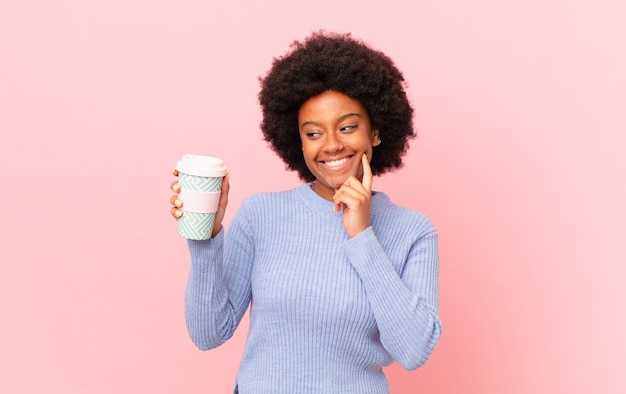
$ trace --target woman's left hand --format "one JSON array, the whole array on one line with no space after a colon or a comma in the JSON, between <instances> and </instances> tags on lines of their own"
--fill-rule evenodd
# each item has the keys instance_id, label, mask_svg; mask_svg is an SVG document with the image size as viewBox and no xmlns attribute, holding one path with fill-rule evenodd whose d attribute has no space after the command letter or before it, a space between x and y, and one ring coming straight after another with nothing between
<instances>
[{"instance_id":1,"label":"woman's left hand","mask_svg":"<svg viewBox=\"0 0 626 394\"><path fill-rule=\"evenodd\" d=\"M361 183L355 176L350 176L344 183L335 193L333 197L335 212L343 208L342 219L343 217L343 223L349 237L352 238L359 234L370 226L371 189L372 183L372 172L367 157L364 153L362 157L363 175L363 180Z\"/></svg>"}]
</instances>

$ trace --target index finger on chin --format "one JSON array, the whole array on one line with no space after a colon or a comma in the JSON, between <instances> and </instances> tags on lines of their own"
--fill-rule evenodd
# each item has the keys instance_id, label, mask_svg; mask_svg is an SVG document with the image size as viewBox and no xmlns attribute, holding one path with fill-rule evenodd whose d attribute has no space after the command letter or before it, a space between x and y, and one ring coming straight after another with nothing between
<instances>
[{"instance_id":1,"label":"index finger on chin","mask_svg":"<svg viewBox=\"0 0 626 394\"><path fill-rule=\"evenodd\" d=\"M371 192L372 183L372 179L373 177L371 168L366 154L365 153L362 155L363 175L363 179L362 183L365 189L369 192Z\"/></svg>"}]
</instances>

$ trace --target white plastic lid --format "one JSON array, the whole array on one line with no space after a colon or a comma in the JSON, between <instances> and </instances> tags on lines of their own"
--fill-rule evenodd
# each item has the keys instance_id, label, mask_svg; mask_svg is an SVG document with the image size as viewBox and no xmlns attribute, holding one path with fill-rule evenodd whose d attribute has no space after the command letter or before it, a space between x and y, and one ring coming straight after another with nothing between
<instances>
[{"instance_id":1,"label":"white plastic lid","mask_svg":"<svg viewBox=\"0 0 626 394\"><path fill-rule=\"evenodd\" d=\"M179 172L190 175L206 177L224 177L227 171L222 160L214 157L191 154L185 154L177 163L176 168Z\"/></svg>"}]
</instances>

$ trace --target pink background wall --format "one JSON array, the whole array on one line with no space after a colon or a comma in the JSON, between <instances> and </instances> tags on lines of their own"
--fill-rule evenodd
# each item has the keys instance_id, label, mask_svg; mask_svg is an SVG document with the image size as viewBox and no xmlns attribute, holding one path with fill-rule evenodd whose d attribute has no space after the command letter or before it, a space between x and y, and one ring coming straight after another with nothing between
<instances>
[{"instance_id":1,"label":"pink background wall","mask_svg":"<svg viewBox=\"0 0 626 394\"><path fill-rule=\"evenodd\" d=\"M623 282L625 278L626 124L626 3L620 0L438 1L252 1L234 2L139 0L1 0L0 5L0 165L4 172L0 195L0 393L229 393L247 330L243 326L232 341L212 352L197 351L186 336L183 313L183 293L188 267L186 247L169 215L170 171L181 154L191 152L222 156L233 175L229 221L242 198L256 191L281 190L300 183L260 141L257 77L267 71L273 57L282 54L291 42L319 28L352 32L389 54L404 71L416 109L420 138L414 141L403 170L375 180L374 188L386 191L396 202L428 213L440 230L442 339L429 362L415 373L393 366L388 371L394 393L623 393L626 389L623 371L626 350Z\"/></svg>"}]
</instances>

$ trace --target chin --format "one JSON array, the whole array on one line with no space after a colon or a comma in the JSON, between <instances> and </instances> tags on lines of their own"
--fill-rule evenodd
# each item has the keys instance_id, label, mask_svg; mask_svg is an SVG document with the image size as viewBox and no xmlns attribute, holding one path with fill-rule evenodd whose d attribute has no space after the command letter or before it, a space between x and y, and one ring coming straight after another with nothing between
<instances>
[{"instance_id":1,"label":"chin","mask_svg":"<svg viewBox=\"0 0 626 394\"><path fill-rule=\"evenodd\" d=\"M331 188L335 190L339 189L345 181L345 178L344 180L338 179L336 178L331 180L325 179L316 178L315 182L316 182L322 185L327 188Z\"/></svg>"}]
</instances>

